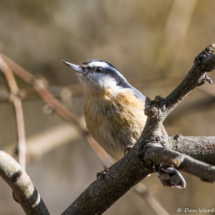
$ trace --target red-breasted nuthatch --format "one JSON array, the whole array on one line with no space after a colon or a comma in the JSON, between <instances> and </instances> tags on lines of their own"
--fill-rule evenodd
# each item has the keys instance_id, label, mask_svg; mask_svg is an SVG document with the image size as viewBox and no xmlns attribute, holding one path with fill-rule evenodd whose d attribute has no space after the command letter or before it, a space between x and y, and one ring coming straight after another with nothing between
<instances>
[{"instance_id":1,"label":"red-breasted nuthatch","mask_svg":"<svg viewBox=\"0 0 215 215\"><path fill-rule=\"evenodd\" d=\"M87 126L88 129L93 138L105 149L107 153L117 160L121 159L124 155L125 149L134 145L139 138L145 125L147 117L144 113L145 103L145 96L140 92L128 83L121 73L113 66L107 62L100 60L91 60L83 63L79 66L65 61L63 61L66 65L77 71L78 78L84 88L86 99L84 109L84 113ZM186 182L180 173L174 167L167 167L157 172L157 174L164 186L186 188ZM163 135L167 135L165 128L162 126L161 131Z\"/></svg>"}]
</instances>

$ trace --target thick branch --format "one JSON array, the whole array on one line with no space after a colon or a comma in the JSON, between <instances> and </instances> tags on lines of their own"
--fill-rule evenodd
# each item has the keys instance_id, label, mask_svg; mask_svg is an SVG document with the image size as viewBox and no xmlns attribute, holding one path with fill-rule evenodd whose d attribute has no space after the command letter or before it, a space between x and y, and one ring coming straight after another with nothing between
<instances>
[{"instance_id":1,"label":"thick branch","mask_svg":"<svg viewBox=\"0 0 215 215\"><path fill-rule=\"evenodd\" d=\"M64 215L81 215L79 214L86 215L92 215L96 214L98 215L102 214L115 202L127 192L134 186L149 174L152 173L144 167L144 164L140 158L138 158L137 153L135 156L131 151L118 162L107 172L102 180L96 180L72 203L66 211L61 214Z\"/></svg>"},{"instance_id":2,"label":"thick branch","mask_svg":"<svg viewBox=\"0 0 215 215\"><path fill-rule=\"evenodd\" d=\"M215 164L215 136L202 136L198 137L188 136L188 137L180 135L176 135L168 138L168 143L165 145L167 149L171 149L190 156L198 160L203 161L210 164Z\"/></svg>"},{"instance_id":3,"label":"thick branch","mask_svg":"<svg viewBox=\"0 0 215 215\"><path fill-rule=\"evenodd\" d=\"M178 169L194 175L198 177L202 180L211 182L215 181L215 166L212 166L205 163L192 158L191 157L172 150L163 148L159 145L153 145L153 147L150 147L146 148L146 151L144 155L144 159L146 163L150 162L150 165L158 165L162 164L163 165L172 166Z\"/></svg>"},{"instance_id":4,"label":"thick branch","mask_svg":"<svg viewBox=\"0 0 215 215\"><path fill-rule=\"evenodd\" d=\"M144 144L139 140L132 150L118 162L107 172L102 181L95 180L69 207L62 215L77 214L102 214L106 210L116 201L129 190L141 180L149 174L159 170L163 165L172 166L176 168L199 177L202 181L215 181L215 167L204 163L188 156L172 150L164 148L158 144L149 143L143 147Z\"/></svg>"},{"instance_id":5,"label":"thick branch","mask_svg":"<svg viewBox=\"0 0 215 215\"><path fill-rule=\"evenodd\" d=\"M39 194L35 188L29 177L19 164L9 155L1 150L0 151L0 175L11 188L13 190L14 194L14 198L22 207L26 214L31 215L49 215L49 213L44 203Z\"/></svg>"}]
</instances>

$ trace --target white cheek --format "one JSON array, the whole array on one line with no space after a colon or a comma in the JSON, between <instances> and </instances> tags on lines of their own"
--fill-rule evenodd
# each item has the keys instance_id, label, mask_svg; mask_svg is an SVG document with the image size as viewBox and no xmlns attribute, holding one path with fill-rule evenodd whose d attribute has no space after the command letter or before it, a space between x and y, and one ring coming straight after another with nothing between
<instances>
[{"instance_id":1,"label":"white cheek","mask_svg":"<svg viewBox=\"0 0 215 215\"><path fill-rule=\"evenodd\" d=\"M108 76L104 76L104 74L100 73L95 74L95 73L93 74L89 74L88 78L96 85L97 85L102 88L115 88L117 85L116 81L114 81L116 80Z\"/></svg>"},{"instance_id":2,"label":"white cheek","mask_svg":"<svg viewBox=\"0 0 215 215\"><path fill-rule=\"evenodd\" d=\"M99 83L102 87L107 88L112 87L110 88L114 88L117 87L117 83L116 82L113 78L109 77L104 77L106 78L101 78L99 81Z\"/></svg>"},{"instance_id":3,"label":"white cheek","mask_svg":"<svg viewBox=\"0 0 215 215\"><path fill-rule=\"evenodd\" d=\"M99 81L100 85L103 89L111 88L113 91L115 96L117 96L117 94L124 92L126 89L119 86L118 86L116 81L114 81L116 80L110 77L107 78L106 76L105 78L101 78Z\"/></svg>"}]
</instances>

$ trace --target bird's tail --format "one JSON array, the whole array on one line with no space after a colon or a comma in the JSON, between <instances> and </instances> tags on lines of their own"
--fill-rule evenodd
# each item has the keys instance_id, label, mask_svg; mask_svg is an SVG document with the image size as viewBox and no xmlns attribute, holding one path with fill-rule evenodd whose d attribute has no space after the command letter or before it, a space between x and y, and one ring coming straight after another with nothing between
<instances>
[{"instance_id":1,"label":"bird's tail","mask_svg":"<svg viewBox=\"0 0 215 215\"><path fill-rule=\"evenodd\" d=\"M155 173L158 175L158 176L163 185L166 186L181 188L186 188L186 182L182 175L181 174L178 170L172 167L168 167L166 168L162 168L162 170L158 170L160 171Z\"/></svg>"}]
</instances>

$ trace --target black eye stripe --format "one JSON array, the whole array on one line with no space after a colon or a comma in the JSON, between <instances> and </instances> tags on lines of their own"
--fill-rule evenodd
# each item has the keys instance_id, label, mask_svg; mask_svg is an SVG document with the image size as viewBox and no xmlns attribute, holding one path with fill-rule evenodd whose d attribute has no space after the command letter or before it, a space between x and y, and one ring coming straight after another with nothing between
<instances>
[{"instance_id":1,"label":"black eye stripe","mask_svg":"<svg viewBox=\"0 0 215 215\"><path fill-rule=\"evenodd\" d=\"M99 73L103 72L103 68L101 67L96 67L95 70L98 74Z\"/></svg>"}]
</instances>

